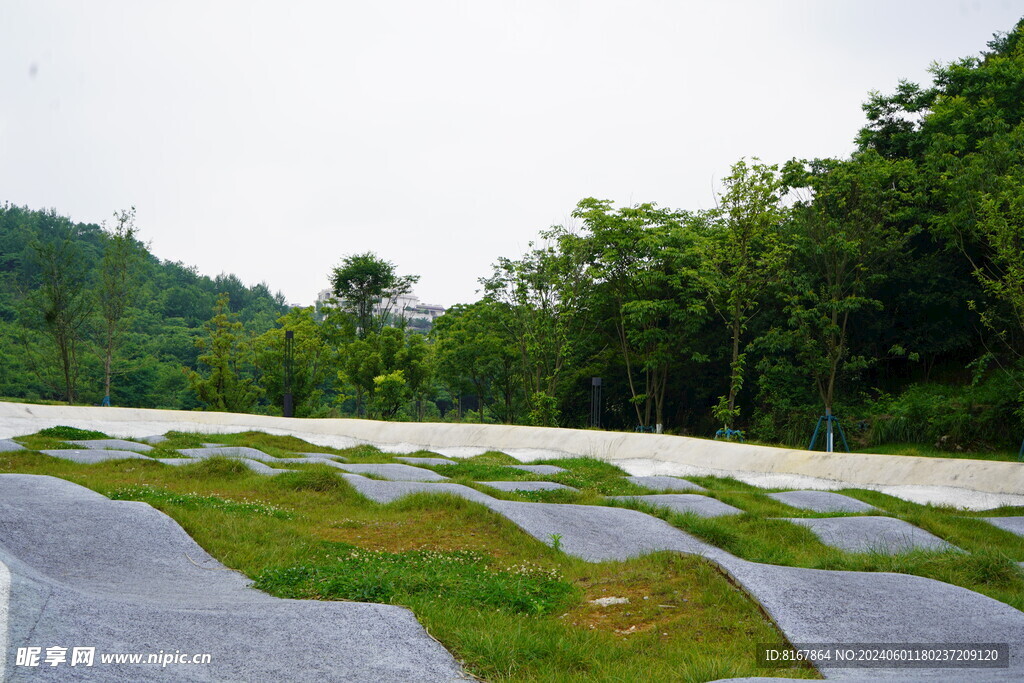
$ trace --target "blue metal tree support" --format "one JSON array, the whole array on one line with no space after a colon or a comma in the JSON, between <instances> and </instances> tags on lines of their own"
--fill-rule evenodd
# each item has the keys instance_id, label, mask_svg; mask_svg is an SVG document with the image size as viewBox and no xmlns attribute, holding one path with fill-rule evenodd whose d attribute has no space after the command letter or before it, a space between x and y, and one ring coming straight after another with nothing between
<instances>
[{"instance_id":1,"label":"blue metal tree support","mask_svg":"<svg viewBox=\"0 0 1024 683\"><path fill-rule=\"evenodd\" d=\"M1024 442L1023 440L1018 454L1018 461L1024 462Z\"/></svg>"},{"instance_id":2,"label":"blue metal tree support","mask_svg":"<svg viewBox=\"0 0 1024 683\"><path fill-rule=\"evenodd\" d=\"M717 440L723 440L745 442L743 430L736 430L729 428L720 428L716 433L714 438Z\"/></svg>"},{"instance_id":3,"label":"blue metal tree support","mask_svg":"<svg viewBox=\"0 0 1024 683\"><path fill-rule=\"evenodd\" d=\"M834 434L837 429L842 440L843 446L846 452L850 452L845 435L838 418L832 414L830 408L826 408L826 414L818 418L816 425L808 450L813 450L823 421L825 421L826 427L826 437L825 452L834 452Z\"/></svg>"}]
</instances>

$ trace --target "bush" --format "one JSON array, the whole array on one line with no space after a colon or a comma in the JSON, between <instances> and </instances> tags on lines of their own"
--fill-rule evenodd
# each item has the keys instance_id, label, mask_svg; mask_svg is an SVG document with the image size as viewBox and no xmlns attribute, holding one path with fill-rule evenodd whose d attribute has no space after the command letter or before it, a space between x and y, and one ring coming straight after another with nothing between
<instances>
[{"instance_id":1,"label":"bush","mask_svg":"<svg viewBox=\"0 0 1024 683\"><path fill-rule=\"evenodd\" d=\"M41 430L37 433L41 436L51 437L68 440L101 439L110 437L104 433L97 431L87 430L66 426L56 426Z\"/></svg>"},{"instance_id":2,"label":"bush","mask_svg":"<svg viewBox=\"0 0 1024 683\"><path fill-rule=\"evenodd\" d=\"M233 478L247 475L252 473L244 463L236 459L216 456L204 459L193 464L186 465L186 469L179 470L182 474L188 477L194 476L224 478Z\"/></svg>"},{"instance_id":3,"label":"bush","mask_svg":"<svg viewBox=\"0 0 1024 683\"><path fill-rule=\"evenodd\" d=\"M1020 419L1015 415L1017 391L1008 378L1001 374L994 374L981 384L970 386L954 386L934 384L913 385L897 397L883 396L871 406L872 414L869 444L902 443L932 444L937 448L948 451L981 450L1015 446L1019 437Z\"/></svg>"},{"instance_id":4,"label":"bush","mask_svg":"<svg viewBox=\"0 0 1024 683\"><path fill-rule=\"evenodd\" d=\"M315 466L304 470L278 475L276 481L286 487L298 491L330 492L342 488L342 481L335 473L326 466Z\"/></svg>"}]
</instances>

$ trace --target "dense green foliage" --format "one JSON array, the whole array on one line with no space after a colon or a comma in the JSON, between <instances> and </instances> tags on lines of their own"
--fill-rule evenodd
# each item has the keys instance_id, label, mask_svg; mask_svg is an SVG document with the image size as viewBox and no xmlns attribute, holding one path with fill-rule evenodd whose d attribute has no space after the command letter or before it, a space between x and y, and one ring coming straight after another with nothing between
<instances>
[{"instance_id":1,"label":"dense green foliage","mask_svg":"<svg viewBox=\"0 0 1024 683\"><path fill-rule=\"evenodd\" d=\"M189 387L183 368L196 368L200 351L194 340L207 336L203 326L212 316L217 296L227 294L231 313L238 316L248 335L268 330L286 309L282 295L272 295L266 284L247 287L234 275L202 276L181 263L161 262L138 241L145 229L135 229L133 212L118 212L111 230L95 224L75 224L51 211L35 211L7 204L0 206L0 396L31 400L71 400L98 406L106 393L105 366L110 368L110 394L113 405L192 409L201 405Z\"/></svg>"},{"instance_id":2,"label":"dense green foliage","mask_svg":"<svg viewBox=\"0 0 1024 683\"><path fill-rule=\"evenodd\" d=\"M133 213L120 212L114 230L73 223L52 213L3 206L0 220L0 396L99 403L107 375L114 404L279 413L286 385L284 330L296 333L290 384L297 416L355 415L386 419L464 420L582 427L591 425L591 378L602 378L601 427L713 434L805 445L817 417L830 410L841 418L856 446L877 446L891 440L934 445L943 450L1008 448L1021 442L1024 390L1024 21L1009 33L997 36L980 56L933 67L930 87L902 81L892 94L872 93L864 107L868 124L856 135L857 151L845 159L793 159L780 165L740 159L725 179L713 211L666 209L647 202L620 208L601 198L584 198L573 211L574 225L551 227L519 258L499 257L477 302L453 306L424 337L391 309L418 279L371 253L344 256L329 275L335 305L290 311L262 285L247 289L234 276L202 277L181 264L160 263L138 243Z\"/></svg>"}]
</instances>

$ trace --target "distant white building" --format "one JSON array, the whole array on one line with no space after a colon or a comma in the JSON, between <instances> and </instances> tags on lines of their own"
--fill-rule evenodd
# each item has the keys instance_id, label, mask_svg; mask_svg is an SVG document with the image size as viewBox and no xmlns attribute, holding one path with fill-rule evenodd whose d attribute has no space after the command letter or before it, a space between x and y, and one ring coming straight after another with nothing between
<instances>
[{"instance_id":1,"label":"distant white building","mask_svg":"<svg viewBox=\"0 0 1024 683\"><path fill-rule=\"evenodd\" d=\"M424 303L414 294L400 295L389 308L388 313L394 318L403 318L407 320L426 319L431 323L445 313L445 307L435 304ZM316 309L319 310L335 296L330 289L320 291L315 303ZM374 308L374 315L381 315L384 311L384 304L379 302Z\"/></svg>"}]
</instances>

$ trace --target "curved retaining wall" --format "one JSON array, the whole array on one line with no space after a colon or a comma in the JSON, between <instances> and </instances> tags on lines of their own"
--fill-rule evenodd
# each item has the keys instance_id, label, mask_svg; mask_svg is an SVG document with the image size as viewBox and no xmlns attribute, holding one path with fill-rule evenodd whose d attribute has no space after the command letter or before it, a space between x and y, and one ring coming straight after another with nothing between
<instances>
[{"instance_id":1,"label":"curved retaining wall","mask_svg":"<svg viewBox=\"0 0 1024 683\"><path fill-rule=\"evenodd\" d=\"M496 450L589 456L611 461L641 459L701 467L710 467L726 472L800 475L843 482L856 486L940 486L997 494L1024 494L1024 463L847 453L835 454L721 442L677 436L518 426L429 423L397 423L352 419L303 419L227 413L118 408L50 406L0 402L0 438L25 435L49 426L64 425L95 429L117 436L138 437L178 430L211 433L251 430L293 435L324 446L346 445L353 439L385 447L409 445L425 448Z\"/></svg>"}]
</instances>

